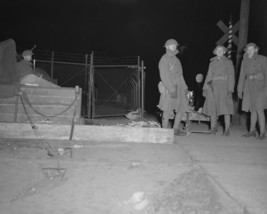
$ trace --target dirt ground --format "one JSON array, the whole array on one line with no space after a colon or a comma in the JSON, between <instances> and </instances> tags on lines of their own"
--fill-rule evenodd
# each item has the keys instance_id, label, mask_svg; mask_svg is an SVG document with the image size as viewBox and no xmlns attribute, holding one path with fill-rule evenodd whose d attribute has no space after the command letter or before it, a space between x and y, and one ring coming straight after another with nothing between
<instances>
[{"instance_id":1,"label":"dirt ground","mask_svg":"<svg viewBox=\"0 0 267 214\"><path fill-rule=\"evenodd\" d=\"M241 209L216 186L203 168L192 161L186 152L177 144L147 144L104 142L87 142L81 145L79 142L11 139L0 139L0 207L1 213L10 214L45 214L49 213L58 214L83 214L87 213L98 214L132 214L136 213L159 214L208 214L221 213L234 214L243 213ZM47 151L47 142L51 146L53 153Z\"/></svg>"}]
</instances>

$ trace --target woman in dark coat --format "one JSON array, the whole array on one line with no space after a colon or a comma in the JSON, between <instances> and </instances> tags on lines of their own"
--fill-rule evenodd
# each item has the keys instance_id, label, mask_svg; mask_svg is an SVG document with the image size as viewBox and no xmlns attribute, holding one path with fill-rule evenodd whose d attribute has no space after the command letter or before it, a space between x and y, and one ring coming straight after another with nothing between
<instances>
[{"instance_id":1,"label":"woman in dark coat","mask_svg":"<svg viewBox=\"0 0 267 214\"><path fill-rule=\"evenodd\" d=\"M267 57L258 54L259 49L255 43L248 43L245 48L245 53L242 61L238 85L238 95L241 100L242 98L242 111L249 112L251 113L250 118L250 127L249 132L244 135L246 137L254 136L260 139L265 139L265 118L264 109L267 109ZM260 129L260 133L259 137L256 129L256 125L258 119Z\"/></svg>"},{"instance_id":2,"label":"woman in dark coat","mask_svg":"<svg viewBox=\"0 0 267 214\"><path fill-rule=\"evenodd\" d=\"M181 120L185 112L188 111L188 104L186 96L187 90L187 86L184 80L182 67L180 61L176 56L178 52L177 47L178 45L177 41L173 39L168 39L165 44L166 52L161 58L159 62L159 69L161 81L159 85L159 89L161 94L160 99L158 106L163 112L162 121L162 128L169 128L169 120L175 118L173 127L175 135L185 135L185 133L181 130L179 128Z\"/></svg>"},{"instance_id":3,"label":"woman in dark coat","mask_svg":"<svg viewBox=\"0 0 267 214\"><path fill-rule=\"evenodd\" d=\"M203 90L203 94L206 98L203 108L202 114L203 113L210 116L211 124L211 132L216 135L217 129L217 119L219 115L224 115L224 130L223 135L229 136L230 134L229 127L230 129L230 115L234 115L234 111L232 94L234 91L234 85L235 81L234 74L234 69L232 61L224 56L227 50L224 46L219 45L215 48L213 52L216 56L212 58L210 63L207 75L204 83Z\"/></svg>"}]
</instances>

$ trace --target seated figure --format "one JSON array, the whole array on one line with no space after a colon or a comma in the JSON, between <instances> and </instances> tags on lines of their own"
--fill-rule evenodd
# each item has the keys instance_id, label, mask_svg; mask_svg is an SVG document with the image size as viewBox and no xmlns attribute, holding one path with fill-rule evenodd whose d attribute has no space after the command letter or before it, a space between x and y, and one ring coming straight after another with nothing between
<instances>
[{"instance_id":1,"label":"seated figure","mask_svg":"<svg viewBox=\"0 0 267 214\"><path fill-rule=\"evenodd\" d=\"M33 53L32 50L24 50L22 54L23 59L17 63L17 67L19 76L20 84L23 85L33 86L44 87L61 87L53 83L46 78L46 79L43 78L43 74L42 74L39 72L37 72L33 69L32 58ZM40 70L39 68L38 71Z\"/></svg>"}]
</instances>

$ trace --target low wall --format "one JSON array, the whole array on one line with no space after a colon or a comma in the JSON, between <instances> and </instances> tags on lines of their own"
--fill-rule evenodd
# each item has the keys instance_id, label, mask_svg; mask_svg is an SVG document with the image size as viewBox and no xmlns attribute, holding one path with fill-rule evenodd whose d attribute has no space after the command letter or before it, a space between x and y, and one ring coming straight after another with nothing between
<instances>
[{"instance_id":1,"label":"low wall","mask_svg":"<svg viewBox=\"0 0 267 214\"><path fill-rule=\"evenodd\" d=\"M75 125L73 132L72 140L82 140L90 142L90 141L111 142L123 142L146 143L173 143L174 137L173 129L154 128L142 127L132 127L110 126L81 125ZM32 129L29 123L0 123L0 138L17 138L40 139L51 139L68 140L70 139L71 127L70 125L46 124L37 124L37 130Z\"/></svg>"}]
</instances>

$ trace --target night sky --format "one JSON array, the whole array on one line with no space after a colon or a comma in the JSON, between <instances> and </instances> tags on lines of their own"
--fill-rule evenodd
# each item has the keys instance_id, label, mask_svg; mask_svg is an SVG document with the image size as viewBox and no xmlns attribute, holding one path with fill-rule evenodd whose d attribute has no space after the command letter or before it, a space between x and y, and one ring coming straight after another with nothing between
<instances>
[{"instance_id":1,"label":"night sky","mask_svg":"<svg viewBox=\"0 0 267 214\"><path fill-rule=\"evenodd\" d=\"M93 50L107 52L109 56L140 56L146 67L146 101L156 106L158 98L157 84L159 80L158 62L164 51L163 45L167 39L174 38L182 45L182 52L178 56L181 60L186 81L190 89L194 89L196 73L206 74L208 65L216 42L224 34L215 24L220 20L227 24L231 13L235 24L239 20L240 0L74 0L48 0L44 1L32 0L10 0L1 2L1 32L0 37L1 41L11 38L15 40L18 47L31 48L36 44L38 50L46 50L75 53L89 53ZM260 53L267 56L267 0L251 0L248 40L256 43L260 48Z\"/></svg>"}]
</instances>

